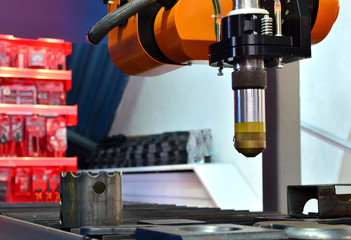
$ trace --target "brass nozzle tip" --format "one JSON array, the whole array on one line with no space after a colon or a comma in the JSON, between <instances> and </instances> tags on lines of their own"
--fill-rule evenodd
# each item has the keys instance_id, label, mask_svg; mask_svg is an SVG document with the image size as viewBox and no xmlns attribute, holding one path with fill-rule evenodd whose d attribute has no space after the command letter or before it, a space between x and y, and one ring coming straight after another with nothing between
<instances>
[{"instance_id":1,"label":"brass nozzle tip","mask_svg":"<svg viewBox=\"0 0 351 240\"><path fill-rule=\"evenodd\" d=\"M235 141L234 145L238 152L242 153L244 156L249 157L254 157L263 152L266 147L266 134L264 133L236 133L234 137Z\"/></svg>"},{"instance_id":2,"label":"brass nozzle tip","mask_svg":"<svg viewBox=\"0 0 351 240\"><path fill-rule=\"evenodd\" d=\"M265 127L264 123L251 123L247 122L245 123L236 123L236 126L234 140L234 145L238 152L242 154L247 157L254 157L263 152L266 147L266 138Z\"/></svg>"}]
</instances>

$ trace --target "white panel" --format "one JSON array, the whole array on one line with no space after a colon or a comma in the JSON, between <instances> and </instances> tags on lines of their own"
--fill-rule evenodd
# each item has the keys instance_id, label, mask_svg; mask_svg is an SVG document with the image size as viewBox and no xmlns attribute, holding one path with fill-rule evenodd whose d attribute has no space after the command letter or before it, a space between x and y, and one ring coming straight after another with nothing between
<instances>
[{"instance_id":1,"label":"white panel","mask_svg":"<svg viewBox=\"0 0 351 240\"><path fill-rule=\"evenodd\" d=\"M341 167L338 163L340 158L341 161L343 155L343 151L310 135L306 133L302 132L301 137L302 135L302 170L301 168L303 184L333 184L338 183L338 180Z\"/></svg>"},{"instance_id":2,"label":"white panel","mask_svg":"<svg viewBox=\"0 0 351 240\"><path fill-rule=\"evenodd\" d=\"M111 130L110 135L122 133L129 136L161 133L167 131L176 131L207 128L212 129L215 162L220 163L232 163L237 169L237 173L245 179L243 188L252 189L257 196L262 196L262 168L261 155L252 159L248 159L236 152L233 146L234 122L234 117L233 92L231 86L231 69L225 69L225 73L224 77L217 77L217 69L204 65L202 66L196 65L189 67L184 67L178 70L156 77L151 78L131 77L125 90L123 98L119 107ZM226 192L225 186L217 186L222 189ZM244 208L249 210L249 205ZM235 203L237 199L231 200Z\"/></svg>"},{"instance_id":3,"label":"white panel","mask_svg":"<svg viewBox=\"0 0 351 240\"><path fill-rule=\"evenodd\" d=\"M141 202L165 204L170 204L205 207L216 207L207 191L201 183L194 172L184 172L180 173L164 173L142 174L123 174L123 200L126 201Z\"/></svg>"},{"instance_id":4,"label":"white panel","mask_svg":"<svg viewBox=\"0 0 351 240\"><path fill-rule=\"evenodd\" d=\"M181 197L202 198L209 198L208 194L194 173L155 173L151 174L123 174L123 181L126 186L123 189L123 193L127 195L153 195L161 197L173 197L177 198Z\"/></svg>"},{"instance_id":5,"label":"white panel","mask_svg":"<svg viewBox=\"0 0 351 240\"><path fill-rule=\"evenodd\" d=\"M201 164L149 167L145 167L122 169L113 169L113 171L125 171L129 172L123 174L123 199L126 201L133 201L153 203L162 203L192 206L213 207L218 207L222 209L228 209L262 211L262 195L256 193L254 188L248 187L246 180L233 164ZM187 172L182 171L187 170Z\"/></svg>"},{"instance_id":6,"label":"white panel","mask_svg":"<svg viewBox=\"0 0 351 240\"><path fill-rule=\"evenodd\" d=\"M234 165L228 164L217 164L211 166L201 165L195 166L194 170L196 172L203 184L211 195L217 206L223 209L250 210L253 211L263 211L262 200L262 194L258 194L255 189L250 186L238 171Z\"/></svg>"},{"instance_id":7,"label":"white panel","mask_svg":"<svg viewBox=\"0 0 351 240\"><path fill-rule=\"evenodd\" d=\"M334 134L339 137L347 140L351 125L351 93L350 62L351 44L350 46L351 32L347 30L351 20L351 0L339 0L340 4L340 14L330 33L324 41L312 48L312 59L302 61L300 65L301 69L300 73L301 85L301 119L306 122ZM303 133L302 138L302 184L331 183L337 183L342 161L342 152L334 147L328 145Z\"/></svg>"}]
</instances>

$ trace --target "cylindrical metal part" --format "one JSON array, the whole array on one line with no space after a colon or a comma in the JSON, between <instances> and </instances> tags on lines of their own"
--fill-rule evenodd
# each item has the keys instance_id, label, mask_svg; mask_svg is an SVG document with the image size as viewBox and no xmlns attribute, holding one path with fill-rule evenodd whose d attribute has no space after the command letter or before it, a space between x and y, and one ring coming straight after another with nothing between
<instances>
[{"instance_id":1,"label":"cylindrical metal part","mask_svg":"<svg viewBox=\"0 0 351 240\"><path fill-rule=\"evenodd\" d=\"M235 91L235 123L250 122L265 122L265 89L241 89Z\"/></svg>"},{"instance_id":2,"label":"cylindrical metal part","mask_svg":"<svg viewBox=\"0 0 351 240\"><path fill-rule=\"evenodd\" d=\"M234 144L236 149L241 153L247 157L254 157L263 151L266 147L266 137L265 114L265 89L240 89L234 91L235 101L235 129Z\"/></svg>"},{"instance_id":3,"label":"cylindrical metal part","mask_svg":"<svg viewBox=\"0 0 351 240\"><path fill-rule=\"evenodd\" d=\"M222 13L222 9L220 0L215 0L213 1L217 10L217 16L215 16L216 20L216 41L219 42L221 41L221 27Z\"/></svg>"},{"instance_id":4,"label":"cylindrical metal part","mask_svg":"<svg viewBox=\"0 0 351 240\"><path fill-rule=\"evenodd\" d=\"M267 82L267 76L266 71L264 68L264 62L263 57L245 57L236 61L234 65L233 84L235 108L235 126L234 145L237 151L248 157L254 157L263 151L266 147L265 106L265 90Z\"/></svg>"},{"instance_id":5,"label":"cylindrical metal part","mask_svg":"<svg viewBox=\"0 0 351 240\"><path fill-rule=\"evenodd\" d=\"M281 12L277 12L275 13L276 25L276 36L282 36L282 19Z\"/></svg>"},{"instance_id":6,"label":"cylindrical metal part","mask_svg":"<svg viewBox=\"0 0 351 240\"><path fill-rule=\"evenodd\" d=\"M242 9L257 8L261 8L261 0L234 0L234 10Z\"/></svg>"},{"instance_id":7,"label":"cylindrical metal part","mask_svg":"<svg viewBox=\"0 0 351 240\"><path fill-rule=\"evenodd\" d=\"M281 4L280 0L275 0L274 5L275 20L276 30L276 36L282 36L282 11Z\"/></svg>"},{"instance_id":8,"label":"cylindrical metal part","mask_svg":"<svg viewBox=\"0 0 351 240\"><path fill-rule=\"evenodd\" d=\"M82 226L114 226L122 223L123 205L122 199L121 180L122 174L118 172L111 174L104 172L94 175L88 172L82 172L80 175L73 172L61 172L61 190L60 215L63 228L78 228Z\"/></svg>"},{"instance_id":9,"label":"cylindrical metal part","mask_svg":"<svg viewBox=\"0 0 351 240\"><path fill-rule=\"evenodd\" d=\"M244 56L246 57L237 58L233 65L234 71L232 75L233 79L233 84L235 107L235 126L234 145L237 151L248 157L252 157L256 156L266 148L266 144L265 109L265 90L267 82L267 74L265 68L263 56ZM248 9L261 9L261 0L234 0L234 10ZM261 21L264 34L271 35L273 31L272 28L272 20L268 17Z\"/></svg>"},{"instance_id":10,"label":"cylindrical metal part","mask_svg":"<svg viewBox=\"0 0 351 240\"><path fill-rule=\"evenodd\" d=\"M234 66L233 64L234 71L249 70L263 70L264 68L264 61L263 57L253 57L247 56L249 57L244 57L239 59L235 61Z\"/></svg>"}]
</instances>

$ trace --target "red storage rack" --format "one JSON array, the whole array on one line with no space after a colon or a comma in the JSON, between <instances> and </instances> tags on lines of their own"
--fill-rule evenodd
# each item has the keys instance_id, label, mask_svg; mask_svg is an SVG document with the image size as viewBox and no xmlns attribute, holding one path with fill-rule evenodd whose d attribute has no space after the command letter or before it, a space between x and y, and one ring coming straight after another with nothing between
<instances>
[{"instance_id":1,"label":"red storage rack","mask_svg":"<svg viewBox=\"0 0 351 240\"><path fill-rule=\"evenodd\" d=\"M56 202L60 199L59 195L60 173L62 171L77 171L77 158L35 158L25 157L23 158L0 158L0 201L13 202Z\"/></svg>"},{"instance_id":2,"label":"red storage rack","mask_svg":"<svg viewBox=\"0 0 351 240\"><path fill-rule=\"evenodd\" d=\"M66 91L70 90L71 86L72 72L66 69L66 58L72 51L72 45L59 39L48 39L40 38L36 40L16 38L11 35L0 35L0 201L13 202L59 201L59 187L60 171L77 171L77 158L65 158L67 144L66 127L77 125L77 106L66 106Z\"/></svg>"}]
</instances>

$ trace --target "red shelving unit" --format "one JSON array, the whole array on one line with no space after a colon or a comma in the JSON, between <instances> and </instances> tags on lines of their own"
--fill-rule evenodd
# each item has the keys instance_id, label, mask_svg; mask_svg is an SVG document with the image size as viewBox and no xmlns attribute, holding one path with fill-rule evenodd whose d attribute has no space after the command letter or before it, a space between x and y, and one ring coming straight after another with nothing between
<instances>
[{"instance_id":1,"label":"red shelving unit","mask_svg":"<svg viewBox=\"0 0 351 240\"><path fill-rule=\"evenodd\" d=\"M77 158L75 157L60 157L56 158L46 157L15 157L17 158L9 157L1 157L0 160L0 167L31 167L35 166L40 167L55 167L63 165L69 167L76 167L77 165Z\"/></svg>"},{"instance_id":2,"label":"red shelving unit","mask_svg":"<svg viewBox=\"0 0 351 240\"><path fill-rule=\"evenodd\" d=\"M65 85L65 90L68 91L71 89L71 84L72 74L71 70L59 70L37 69L19 68L13 67L0 67L0 78L9 78L38 80L59 81L63 81Z\"/></svg>"},{"instance_id":3,"label":"red shelving unit","mask_svg":"<svg viewBox=\"0 0 351 240\"><path fill-rule=\"evenodd\" d=\"M4 158L0 158L0 201L11 202L57 202L60 198L59 188L60 184L60 171L76 171L77 162L77 158L33 158L28 157L18 158L10 158L6 157Z\"/></svg>"},{"instance_id":4,"label":"red shelving unit","mask_svg":"<svg viewBox=\"0 0 351 240\"><path fill-rule=\"evenodd\" d=\"M66 125L69 126L75 126L77 123L77 105L71 106L64 106L42 105L27 105L5 104L1 104L0 102L0 114L13 115L37 115L41 116L52 117L65 116L66 120Z\"/></svg>"},{"instance_id":5,"label":"red shelving unit","mask_svg":"<svg viewBox=\"0 0 351 240\"><path fill-rule=\"evenodd\" d=\"M36 40L17 38L11 35L0 35L0 201L11 202L30 202L59 201L59 180L61 171L77 171L77 158L68 158L64 156L67 145L66 127L77 125L77 106L66 106L66 91L71 89L72 72L66 69L66 58L72 51L72 44L59 39L40 38Z\"/></svg>"}]
</instances>

